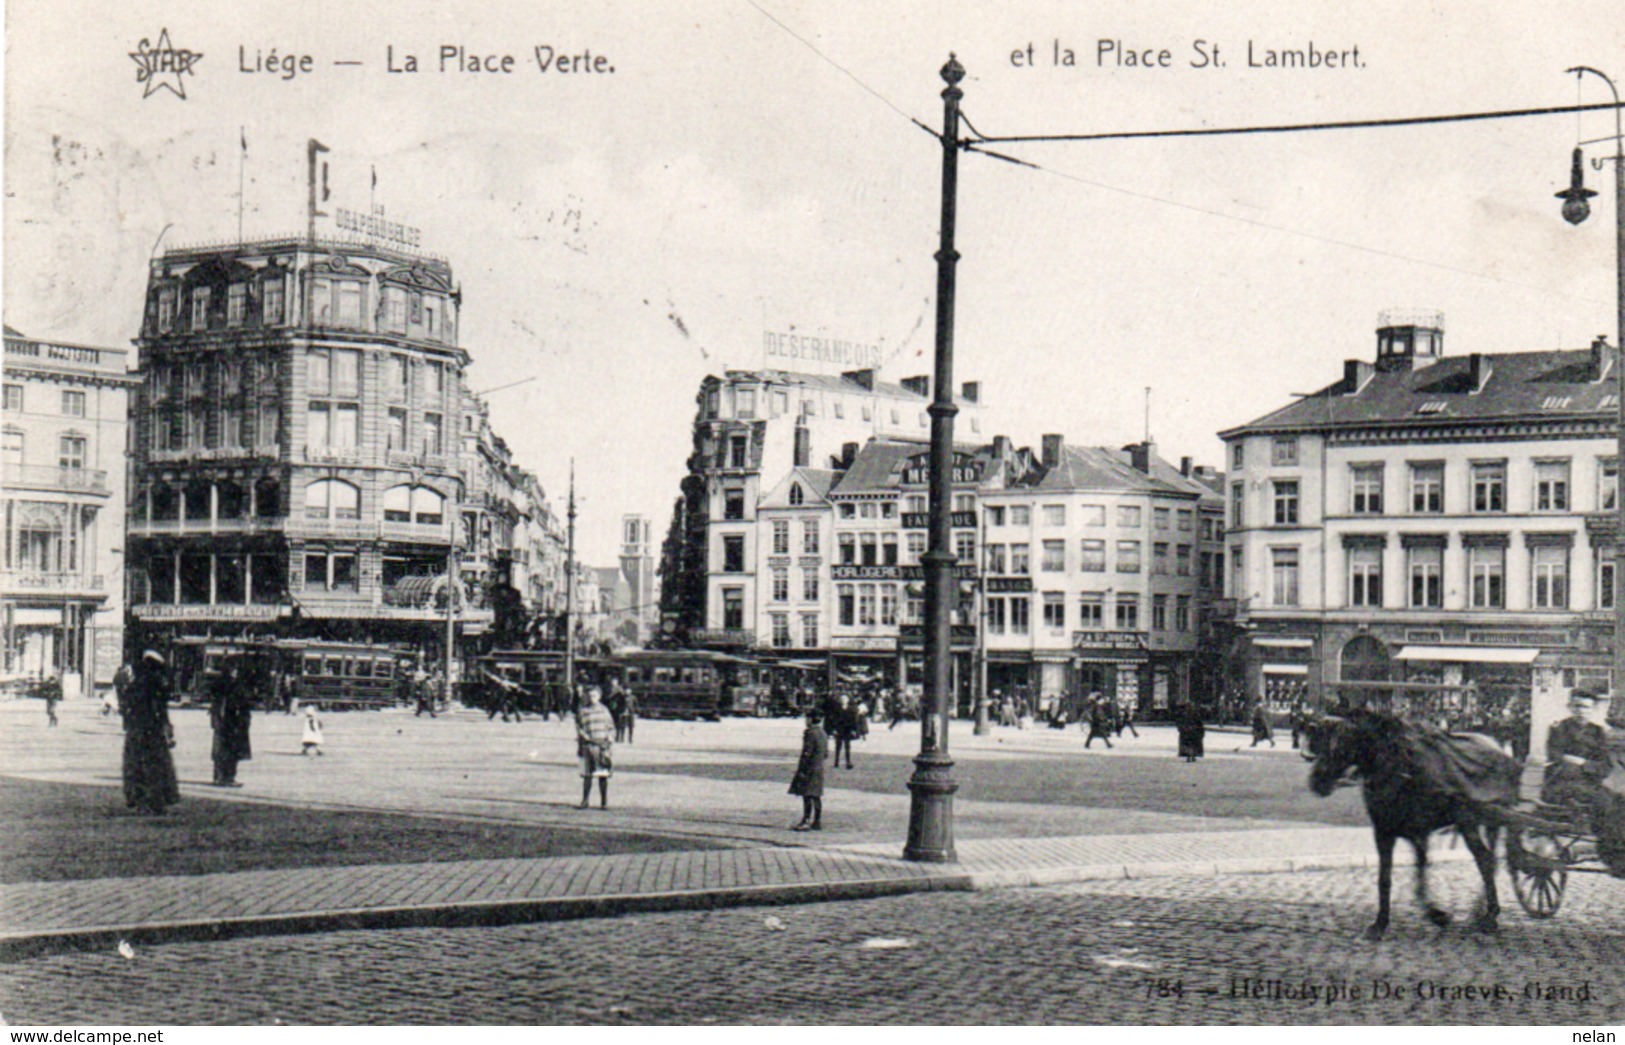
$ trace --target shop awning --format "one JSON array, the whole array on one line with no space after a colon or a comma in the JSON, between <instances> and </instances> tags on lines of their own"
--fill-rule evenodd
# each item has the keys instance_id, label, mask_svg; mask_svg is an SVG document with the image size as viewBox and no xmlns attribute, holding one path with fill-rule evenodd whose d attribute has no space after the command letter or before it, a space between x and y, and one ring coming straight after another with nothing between
<instances>
[{"instance_id":1,"label":"shop awning","mask_svg":"<svg viewBox=\"0 0 1625 1045\"><path fill-rule=\"evenodd\" d=\"M1541 654L1538 649L1518 648L1435 646L1409 645L1402 648L1396 659L1406 661L1530 664Z\"/></svg>"},{"instance_id":2,"label":"shop awning","mask_svg":"<svg viewBox=\"0 0 1625 1045\"><path fill-rule=\"evenodd\" d=\"M1307 676L1309 666L1301 664L1263 664L1261 670L1264 675L1300 675Z\"/></svg>"},{"instance_id":3,"label":"shop awning","mask_svg":"<svg viewBox=\"0 0 1625 1045\"><path fill-rule=\"evenodd\" d=\"M1251 640L1255 646L1267 648L1284 648L1303 649L1312 648L1313 640L1309 638L1291 637L1255 637Z\"/></svg>"}]
</instances>

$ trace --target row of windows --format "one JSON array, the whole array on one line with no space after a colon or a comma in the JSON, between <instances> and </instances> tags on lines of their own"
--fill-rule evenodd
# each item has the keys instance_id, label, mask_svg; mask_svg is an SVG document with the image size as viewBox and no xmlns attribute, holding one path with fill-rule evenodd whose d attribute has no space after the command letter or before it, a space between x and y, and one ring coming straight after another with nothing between
<instances>
[{"instance_id":1,"label":"row of windows","mask_svg":"<svg viewBox=\"0 0 1625 1045\"><path fill-rule=\"evenodd\" d=\"M1507 605L1507 546L1474 544L1462 549L1468 582L1466 606L1470 609L1505 609ZM1537 545L1529 548L1529 607L1535 609L1570 609L1570 548L1558 545ZM1411 609L1442 609L1444 605L1443 573L1446 550L1443 545L1409 547L1405 551L1404 606ZM1352 608L1381 608L1385 604L1383 549L1379 547L1350 547L1346 554L1346 605ZM1271 548L1271 597L1274 607L1300 606L1300 550L1293 548ZM1614 606L1614 579L1611 552L1600 560L1597 568L1596 609L1608 609Z\"/></svg>"},{"instance_id":2,"label":"row of windows","mask_svg":"<svg viewBox=\"0 0 1625 1045\"><path fill-rule=\"evenodd\" d=\"M768 391L760 404L757 389L736 387L733 391L734 410L732 416L741 420L753 420L759 417L777 417L790 415L792 407L788 392L776 389ZM724 418L721 389L713 389L707 393L703 416L708 419ZM819 417L818 401L811 399L800 399L795 408L801 417ZM836 419L844 419L846 415L846 403L836 398L831 405L829 414ZM876 416L873 403L864 402L860 408L863 422L873 422ZM892 426L901 426L902 409L896 406L889 408L889 421ZM919 428L929 428L929 415L925 410L917 413ZM980 419L972 415L970 427L972 432L980 432Z\"/></svg>"},{"instance_id":3,"label":"row of windows","mask_svg":"<svg viewBox=\"0 0 1625 1045\"><path fill-rule=\"evenodd\" d=\"M1111 625L1107 625L1107 595L1100 593L1087 592L1080 595L1076 604L1076 627L1083 630L1112 628L1133 631L1140 629L1142 596L1130 593L1117 593L1111 599L1112 608ZM1025 635L1030 633L1031 596L988 596L984 613L987 633L991 635ZM1151 630L1169 631L1169 606L1173 607L1173 631L1190 632L1193 622L1191 596L1172 597L1158 594L1151 597ZM1064 631L1068 626L1065 592L1044 592L1039 594L1041 619L1044 627L1053 631Z\"/></svg>"},{"instance_id":4,"label":"row of windows","mask_svg":"<svg viewBox=\"0 0 1625 1045\"><path fill-rule=\"evenodd\" d=\"M900 565L899 547L895 533L854 534L845 533L838 535L837 563L843 565ZM722 573L746 573L745 535L729 534L722 537ZM955 554L959 563L976 563L976 540L974 532L962 531L955 534ZM911 531L907 536L908 564L916 563L926 549L926 534ZM816 535L813 539L816 549Z\"/></svg>"},{"instance_id":5,"label":"row of windows","mask_svg":"<svg viewBox=\"0 0 1625 1045\"><path fill-rule=\"evenodd\" d=\"M86 437L74 434L66 434L58 437L57 467L67 470L84 470L88 453L88 441ZM25 456L26 436L23 430L9 426L4 429L0 448L3 452L3 460L8 470L12 467L23 465Z\"/></svg>"},{"instance_id":6,"label":"row of windows","mask_svg":"<svg viewBox=\"0 0 1625 1045\"><path fill-rule=\"evenodd\" d=\"M994 575L1028 575L1032 573L1030 545L1025 543L988 544L985 549L985 571ZM1192 545L1153 541L1151 569L1153 575L1192 576ZM1107 572L1107 542L1102 539L1082 539L1079 543L1078 571L1083 572ZM1115 573L1141 573L1143 567L1142 542L1137 540L1116 541ZM1067 572L1066 542L1060 538L1041 541L1040 572Z\"/></svg>"},{"instance_id":7,"label":"row of windows","mask_svg":"<svg viewBox=\"0 0 1625 1045\"><path fill-rule=\"evenodd\" d=\"M449 303L445 296L386 285L376 297L377 303L370 325L366 318L367 284L359 279L317 277L311 281L311 322L320 326L394 333L431 340L453 340L453 324ZM159 334L282 325L287 322L285 276L274 270L264 278L227 284L223 300L212 286L194 286L183 300L179 287L162 287L156 292L153 317Z\"/></svg>"},{"instance_id":8,"label":"row of windows","mask_svg":"<svg viewBox=\"0 0 1625 1045\"><path fill-rule=\"evenodd\" d=\"M786 567L776 567L770 571L770 600L775 603L789 603L791 593L790 570ZM819 573L815 570L802 570L800 590L800 602L817 602L820 597L820 588Z\"/></svg>"},{"instance_id":9,"label":"row of windows","mask_svg":"<svg viewBox=\"0 0 1625 1045\"><path fill-rule=\"evenodd\" d=\"M815 555L820 553L820 533L818 519L806 519L801 522L802 539L799 546L802 554ZM772 555L788 555L791 551L791 522L787 520L775 520L772 525Z\"/></svg>"},{"instance_id":10,"label":"row of windows","mask_svg":"<svg viewBox=\"0 0 1625 1045\"><path fill-rule=\"evenodd\" d=\"M776 648L790 648L794 645L791 628L791 616L787 613L770 613L769 617L772 646ZM819 615L815 613L804 613L799 615L801 646L805 648L816 648L822 645L819 633Z\"/></svg>"},{"instance_id":11,"label":"row of windows","mask_svg":"<svg viewBox=\"0 0 1625 1045\"><path fill-rule=\"evenodd\" d=\"M267 355L247 361L223 355L212 360L153 367L148 378L151 397L155 403L170 399L230 398L244 393L246 380L257 394L277 394L277 361ZM394 352L382 360L379 378L384 396L393 402L429 397L442 400L453 385L454 367L437 360L420 360ZM306 391L310 396L355 399L363 398L363 353L356 349L311 348L305 351ZM64 392L63 413L69 413L71 404L83 417L84 393L73 403ZM15 387L20 409L21 386L7 385L7 406L10 410Z\"/></svg>"},{"instance_id":12,"label":"row of windows","mask_svg":"<svg viewBox=\"0 0 1625 1045\"><path fill-rule=\"evenodd\" d=\"M87 396L85 391L64 389L60 391L59 406L59 413L63 416L82 418L86 416ZM3 410L8 414L23 412L26 408L25 386L19 384L5 383L4 388Z\"/></svg>"},{"instance_id":13,"label":"row of windows","mask_svg":"<svg viewBox=\"0 0 1625 1045\"><path fill-rule=\"evenodd\" d=\"M150 521L202 521L276 517L279 509L280 486L273 480L261 480L251 487L233 481L197 482L181 487L161 483L149 489L146 514ZM381 514L384 521L439 525L444 521L445 498L431 488L403 483L384 491ZM341 479L322 479L308 484L304 491L304 518L325 520L360 520L360 488Z\"/></svg>"},{"instance_id":14,"label":"row of windows","mask_svg":"<svg viewBox=\"0 0 1625 1045\"><path fill-rule=\"evenodd\" d=\"M1357 515L1410 514L1442 514L1461 507L1446 503L1446 465L1442 462L1409 462L1405 498L1396 511L1386 496L1384 464L1350 464L1348 480L1348 513ZM1535 460L1528 512L1567 512L1574 509L1571 460L1567 459ZM1476 514L1495 514L1510 511L1506 460L1470 462L1465 511ZM1300 482L1295 479L1277 479L1270 482L1270 520L1275 526L1300 524ZM1596 511L1615 510L1618 485L1616 461L1612 458L1597 458ZM1231 485L1231 524L1238 529L1245 525L1245 483L1237 481Z\"/></svg>"},{"instance_id":15,"label":"row of windows","mask_svg":"<svg viewBox=\"0 0 1625 1045\"><path fill-rule=\"evenodd\" d=\"M1179 532L1194 532L1195 513L1193 509L1174 509L1156 506L1152 511L1152 528L1157 531L1172 531L1176 525ZM985 516L988 527L997 527L1010 526L1027 526L1031 524L1031 506L1023 505L996 506L985 508ZM1105 527L1107 523L1107 509L1105 505L1084 504L1078 506L1078 525L1085 527ZM1141 528L1144 516L1141 505L1117 505L1116 523L1119 528ZM1040 505L1040 524L1046 527L1067 526L1067 506L1063 504Z\"/></svg>"}]
</instances>

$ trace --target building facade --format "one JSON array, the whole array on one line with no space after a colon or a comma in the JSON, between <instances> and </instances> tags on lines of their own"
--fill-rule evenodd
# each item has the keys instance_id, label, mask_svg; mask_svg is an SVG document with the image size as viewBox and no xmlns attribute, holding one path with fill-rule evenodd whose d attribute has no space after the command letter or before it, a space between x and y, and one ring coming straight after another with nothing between
<instances>
[{"instance_id":1,"label":"building facade","mask_svg":"<svg viewBox=\"0 0 1625 1045\"><path fill-rule=\"evenodd\" d=\"M366 243L287 238L245 244L170 249L152 263L139 345L142 382L132 430L128 563L133 619L145 632L228 635L261 632L279 620L301 635L376 641L407 641L432 652L443 646L448 571L465 544L475 571L488 569L483 519L510 525L483 482L481 449L462 440L468 407L462 378L470 357L457 340L461 293L445 260ZM488 626L492 611L463 592L452 607L464 629Z\"/></svg>"},{"instance_id":2,"label":"building facade","mask_svg":"<svg viewBox=\"0 0 1625 1045\"><path fill-rule=\"evenodd\" d=\"M756 510L767 488L796 467L826 468L847 443L855 447L872 438L925 438L929 432L929 378L908 378L898 384L883 382L870 368L836 376L769 371L731 371L701 381L688 470L662 552L660 571L663 638L675 644L725 649L757 646L759 637L748 623L761 612L754 565L758 560ZM980 432L980 385L967 381L958 400L963 432Z\"/></svg>"},{"instance_id":3,"label":"building facade","mask_svg":"<svg viewBox=\"0 0 1625 1045\"><path fill-rule=\"evenodd\" d=\"M0 676L60 679L68 696L110 683L122 657L124 601L123 574L128 400L137 380L127 374L125 351L33 339L6 327L4 341L3 455L0 459L0 521L4 528L0 573Z\"/></svg>"},{"instance_id":4,"label":"building facade","mask_svg":"<svg viewBox=\"0 0 1625 1045\"><path fill-rule=\"evenodd\" d=\"M1375 360L1349 360L1342 380L1264 417L1220 434L1229 456L1229 594L1246 637L1238 648L1250 693L1280 706L1301 696L1323 703L1383 680L1432 684L1453 709L1470 718L1492 717L1528 700L1537 742L1574 686L1609 687L1618 486L1615 433L1620 356L1600 339L1588 349L1445 357L1442 315L1388 313L1379 322Z\"/></svg>"}]
</instances>

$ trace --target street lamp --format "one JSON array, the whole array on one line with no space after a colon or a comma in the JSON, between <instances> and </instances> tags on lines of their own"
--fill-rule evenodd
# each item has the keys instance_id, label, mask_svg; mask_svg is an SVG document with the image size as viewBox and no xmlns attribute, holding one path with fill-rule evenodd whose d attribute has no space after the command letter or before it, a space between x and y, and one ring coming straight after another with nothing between
<instances>
[{"instance_id":1,"label":"street lamp","mask_svg":"<svg viewBox=\"0 0 1625 1045\"><path fill-rule=\"evenodd\" d=\"M1619 341L1616 348L1617 415L1616 482L1615 498L1617 511L1614 580L1615 621L1613 675L1615 698L1609 712L1610 725L1625 726L1625 483L1621 477L1621 469L1625 467L1625 130L1622 126L1619 92L1613 80L1593 67L1578 66L1565 70L1578 76L1589 73L1603 80L1609 87L1615 101L1616 132L1612 139L1614 143L1616 246L1616 298ZM1570 187L1556 196L1564 201L1562 209L1564 219L1577 226L1589 216L1588 198L1597 194L1583 186L1582 149L1576 146L1573 155ZM1593 160L1599 170L1603 160Z\"/></svg>"},{"instance_id":2,"label":"street lamp","mask_svg":"<svg viewBox=\"0 0 1625 1045\"><path fill-rule=\"evenodd\" d=\"M952 798L957 789L948 752L948 727L953 704L951 689L951 611L957 594L954 584L955 557L951 545L951 517L954 402L952 376L955 268L959 256L954 248L956 207L959 103L964 93L957 86L967 73L952 53L939 73L948 86L941 93L944 100L940 235L937 263L937 300L933 392L929 465L928 548L922 558L925 578L924 637L926 679L921 719L922 743L908 787L912 795L905 859L926 862L955 862Z\"/></svg>"}]
</instances>

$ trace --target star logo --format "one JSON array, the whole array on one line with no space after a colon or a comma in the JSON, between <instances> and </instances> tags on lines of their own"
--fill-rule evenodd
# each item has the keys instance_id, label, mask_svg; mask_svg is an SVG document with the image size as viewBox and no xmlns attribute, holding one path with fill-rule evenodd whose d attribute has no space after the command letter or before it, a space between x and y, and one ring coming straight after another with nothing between
<instances>
[{"instance_id":1,"label":"star logo","mask_svg":"<svg viewBox=\"0 0 1625 1045\"><path fill-rule=\"evenodd\" d=\"M138 66L136 81L144 86L143 98L150 96L161 88L169 90L183 100L186 96L182 77L189 73L195 75L193 66L204 57L202 53L183 49L177 50L171 44L166 27L161 33L155 46L146 37L140 41L137 51L128 54Z\"/></svg>"}]
</instances>

